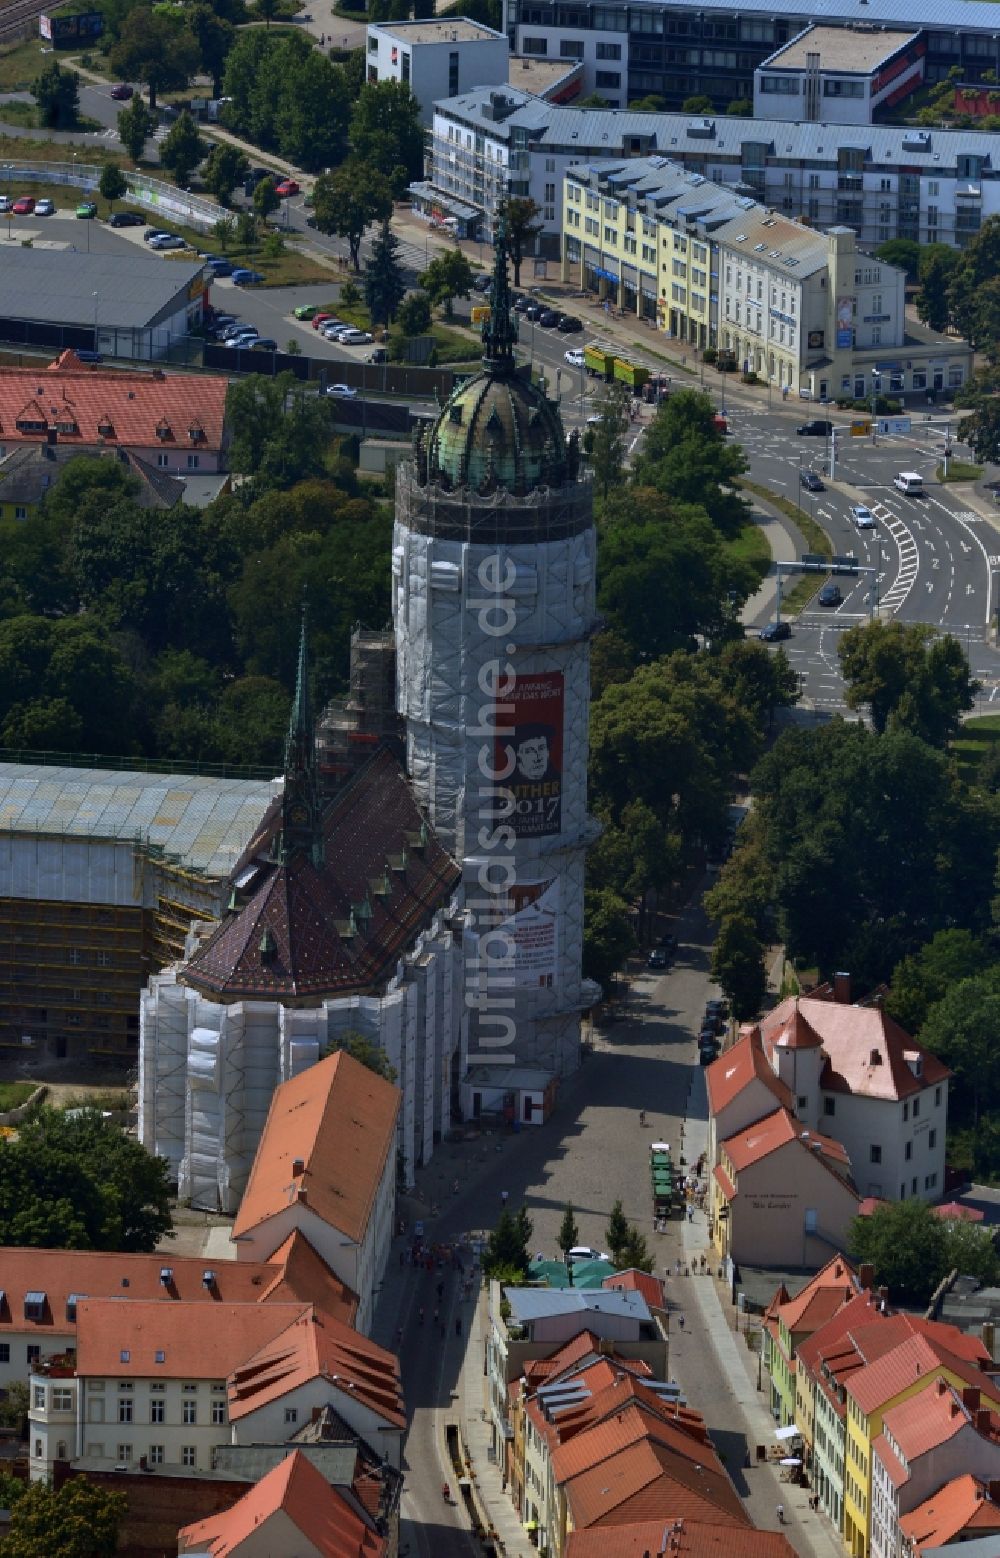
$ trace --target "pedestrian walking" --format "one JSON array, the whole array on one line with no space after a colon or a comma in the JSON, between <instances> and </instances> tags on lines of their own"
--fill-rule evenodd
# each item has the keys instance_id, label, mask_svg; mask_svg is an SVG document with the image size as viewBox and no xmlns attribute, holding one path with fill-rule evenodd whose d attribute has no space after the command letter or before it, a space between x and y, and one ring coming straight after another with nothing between
<instances>
[{"instance_id":1,"label":"pedestrian walking","mask_svg":"<svg viewBox=\"0 0 1000 1558\"><path fill-rule=\"evenodd\" d=\"M687 1219L689 1223L693 1222L694 1210L693 1205L689 1204L687 1208Z\"/></svg>"},{"instance_id":2,"label":"pedestrian walking","mask_svg":"<svg viewBox=\"0 0 1000 1558\"><path fill-rule=\"evenodd\" d=\"M501 1190L500 1194L501 1204L505 1208L508 1202L509 1192L506 1190Z\"/></svg>"},{"instance_id":3,"label":"pedestrian walking","mask_svg":"<svg viewBox=\"0 0 1000 1558\"><path fill-rule=\"evenodd\" d=\"M784 1504L778 1503L776 1507L776 1514L779 1525L784 1525Z\"/></svg>"}]
</instances>

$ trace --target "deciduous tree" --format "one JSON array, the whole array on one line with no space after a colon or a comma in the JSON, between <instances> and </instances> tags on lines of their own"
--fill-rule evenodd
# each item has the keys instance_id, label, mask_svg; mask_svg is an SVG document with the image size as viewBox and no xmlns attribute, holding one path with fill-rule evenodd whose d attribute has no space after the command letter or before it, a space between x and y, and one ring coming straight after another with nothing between
<instances>
[{"instance_id":1,"label":"deciduous tree","mask_svg":"<svg viewBox=\"0 0 1000 1558\"><path fill-rule=\"evenodd\" d=\"M128 185L126 176L116 163L108 161L103 164L99 182L99 193L112 206L127 193Z\"/></svg>"},{"instance_id":2,"label":"deciduous tree","mask_svg":"<svg viewBox=\"0 0 1000 1558\"><path fill-rule=\"evenodd\" d=\"M123 1493L110 1492L81 1476L70 1478L56 1493L48 1483L32 1482L13 1505L10 1525L4 1540L5 1558L37 1558L58 1554L60 1558L114 1558L127 1501Z\"/></svg>"},{"instance_id":3,"label":"deciduous tree","mask_svg":"<svg viewBox=\"0 0 1000 1558\"><path fill-rule=\"evenodd\" d=\"M610 1212L605 1234L605 1242L613 1260L617 1263L619 1257L627 1244L629 1235L629 1225L624 1213L621 1199L616 1199Z\"/></svg>"},{"instance_id":4,"label":"deciduous tree","mask_svg":"<svg viewBox=\"0 0 1000 1558\"><path fill-rule=\"evenodd\" d=\"M379 169L393 181L395 198L403 197L407 184L422 175L424 158L424 135L419 102L408 85L394 80L384 80L376 83L364 82L350 118L349 139L353 154L358 160ZM402 170L398 178L394 175L396 168Z\"/></svg>"},{"instance_id":5,"label":"deciduous tree","mask_svg":"<svg viewBox=\"0 0 1000 1558\"><path fill-rule=\"evenodd\" d=\"M699 391L685 388L662 401L648 430L633 470L637 484L653 486L682 503L701 505L722 535L733 538L750 519L749 506L736 487L747 466L742 450L714 425L715 411L710 397Z\"/></svg>"},{"instance_id":6,"label":"deciduous tree","mask_svg":"<svg viewBox=\"0 0 1000 1558\"><path fill-rule=\"evenodd\" d=\"M764 950L751 920L745 915L735 914L722 921L712 952L712 978L718 982L731 1005L735 1017L741 1022L759 1016L766 991L766 972L764 964Z\"/></svg>"},{"instance_id":7,"label":"deciduous tree","mask_svg":"<svg viewBox=\"0 0 1000 1558\"><path fill-rule=\"evenodd\" d=\"M508 197L504 207L504 212L515 288L521 286L521 265L535 238L542 228L542 209L531 197Z\"/></svg>"},{"instance_id":8,"label":"deciduous tree","mask_svg":"<svg viewBox=\"0 0 1000 1558\"><path fill-rule=\"evenodd\" d=\"M255 214L262 222L266 222L269 216L278 209L281 203L281 198L277 193L276 183L273 177L269 176L259 180L254 189L253 198L253 205Z\"/></svg>"},{"instance_id":9,"label":"deciduous tree","mask_svg":"<svg viewBox=\"0 0 1000 1558\"><path fill-rule=\"evenodd\" d=\"M199 60L198 44L187 26L182 12L167 14L160 8L153 10L142 4L129 11L123 22L119 38L111 53L112 68L121 77L145 83L148 89L150 110L155 112L158 93L163 91L182 90L197 69Z\"/></svg>"},{"instance_id":10,"label":"deciduous tree","mask_svg":"<svg viewBox=\"0 0 1000 1558\"><path fill-rule=\"evenodd\" d=\"M947 995L952 986L985 972L990 959L982 940L967 929L949 928L937 932L918 952L903 959L893 971L885 1009L911 1035L918 1037L929 1010Z\"/></svg>"},{"instance_id":11,"label":"deciduous tree","mask_svg":"<svg viewBox=\"0 0 1000 1558\"><path fill-rule=\"evenodd\" d=\"M610 489L621 481L627 450L630 396L626 386L613 382L604 387L595 401L594 415L600 419L588 428L589 456L595 480L603 498L607 498Z\"/></svg>"},{"instance_id":12,"label":"deciduous tree","mask_svg":"<svg viewBox=\"0 0 1000 1558\"><path fill-rule=\"evenodd\" d=\"M155 129L155 119L140 96L136 94L125 108L118 113L117 118L118 137L133 163L140 162L147 141Z\"/></svg>"},{"instance_id":13,"label":"deciduous tree","mask_svg":"<svg viewBox=\"0 0 1000 1558\"><path fill-rule=\"evenodd\" d=\"M490 1234L482 1262L484 1276L490 1278L502 1271L517 1272L522 1278L527 1276L530 1263L529 1247L531 1236L531 1223L523 1209L516 1217L505 1207L501 1213L498 1223Z\"/></svg>"},{"instance_id":14,"label":"deciduous tree","mask_svg":"<svg viewBox=\"0 0 1000 1558\"><path fill-rule=\"evenodd\" d=\"M202 175L204 185L217 199L221 205L228 206L234 189L243 182L249 168L248 158L236 147L220 141L212 146L205 164ZM223 216L216 225L217 237L219 228L224 225L224 236L227 243L231 238L231 221Z\"/></svg>"},{"instance_id":15,"label":"deciduous tree","mask_svg":"<svg viewBox=\"0 0 1000 1558\"><path fill-rule=\"evenodd\" d=\"M934 746L945 748L959 728L962 713L972 708L979 684L972 678L968 662L960 643L950 635L938 635L926 625L877 620L850 628L838 642L838 656L847 687L846 698L849 708L869 707L874 730L882 733L892 721L897 728L909 730Z\"/></svg>"},{"instance_id":16,"label":"deciduous tree","mask_svg":"<svg viewBox=\"0 0 1000 1558\"><path fill-rule=\"evenodd\" d=\"M404 337L412 337L425 334L430 329L432 317L430 301L424 292L414 292L401 303L398 313L398 325Z\"/></svg>"},{"instance_id":17,"label":"deciduous tree","mask_svg":"<svg viewBox=\"0 0 1000 1558\"><path fill-rule=\"evenodd\" d=\"M420 284L434 306L442 306L446 318L451 319L453 310L453 302L456 297L467 297L471 291L474 277L470 261L462 251L456 248L443 251L434 258L420 279Z\"/></svg>"},{"instance_id":18,"label":"deciduous tree","mask_svg":"<svg viewBox=\"0 0 1000 1558\"><path fill-rule=\"evenodd\" d=\"M636 945L636 938L627 904L614 892L608 888L588 889L585 893L583 965L586 976L605 986L612 980Z\"/></svg>"},{"instance_id":19,"label":"deciduous tree","mask_svg":"<svg viewBox=\"0 0 1000 1558\"><path fill-rule=\"evenodd\" d=\"M317 179L314 189L314 215L317 227L322 232L346 238L354 271L360 270L360 248L364 232L371 223L389 220L392 210L392 194L386 178L377 170L352 159L335 172Z\"/></svg>"},{"instance_id":20,"label":"deciduous tree","mask_svg":"<svg viewBox=\"0 0 1000 1558\"><path fill-rule=\"evenodd\" d=\"M79 77L76 72L62 68L54 58L42 70L33 83L31 90L38 106L39 121L47 128L66 129L73 127L77 122L79 110Z\"/></svg>"},{"instance_id":21,"label":"deciduous tree","mask_svg":"<svg viewBox=\"0 0 1000 1558\"><path fill-rule=\"evenodd\" d=\"M172 173L176 184L183 187L189 183L192 173L205 155L206 147L198 132L196 124L190 113L185 110L180 114L161 145L159 154L161 164Z\"/></svg>"},{"instance_id":22,"label":"deciduous tree","mask_svg":"<svg viewBox=\"0 0 1000 1558\"><path fill-rule=\"evenodd\" d=\"M212 80L212 91L215 98L222 96L222 82L226 59L235 39L236 33L234 26L222 16L209 4L196 4L189 13L189 26L198 46L201 68Z\"/></svg>"}]
</instances>

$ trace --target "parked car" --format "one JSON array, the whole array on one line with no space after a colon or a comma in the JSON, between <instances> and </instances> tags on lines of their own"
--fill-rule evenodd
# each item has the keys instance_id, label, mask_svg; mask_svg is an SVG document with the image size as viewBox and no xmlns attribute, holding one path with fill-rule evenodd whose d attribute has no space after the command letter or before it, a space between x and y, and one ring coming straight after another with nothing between
<instances>
[{"instance_id":1,"label":"parked car","mask_svg":"<svg viewBox=\"0 0 1000 1558\"><path fill-rule=\"evenodd\" d=\"M284 178L276 186L276 192L280 198L287 198L296 195L300 192L300 187L297 181L291 178Z\"/></svg>"},{"instance_id":2,"label":"parked car","mask_svg":"<svg viewBox=\"0 0 1000 1558\"><path fill-rule=\"evenodd\" d=\"M647 961L647 967L652 970L662 970L668 968L668 959L666 951L664 949L657 947L650 952Z\"/></svg>"},{"instance_id":3,"label":"parked car","mask_svg":"<svg viewBox=\"0 0 1000 1558\"><path fill-rule=\"evenodd\" d=\"M53 201L46 196L36 201L34 211L35 216L52 216L55 212L55 205Z\"/></svg>"},{"instance_id":4,"label":"parked car","mask_svg":"<svg viewBox=\"0 0 1000 1558\"><path fill-rule=\"evenodd\" d=\"M14 203L12 209L14 215L28 215L33 213L35 208L35 201L33 197L22 196L18 198Z\"/></svg>"},{"instance_id":5,"label":"parked car","mask_svg":"<svg viewBox=\"0 0 1000 1558\"><path fill-rule=\"evenodd\" d=\"M857 528L862 529L867 529L874 528L875 524L875 520L870 510L865 505L855 505L852 509L852 517Z\"/></svg>"},{"instance_id":6,"label":"parked car","mask_svg":"<svg viewBox=\"0 0 1000 1558\"><path fill-rule=\"evenodd\" d=\"M791 637L791 628L786 620L768 622L759 632L759 640L766 642L778 642Z\"/></svg>"},{"instance_id":7,"label":"parked car","mask_svg":"<svg viewBox=\"0 0 1000 1558\"><path fill-rule=\"evenodd\" d=\"M311 320L311 326L315 331L319 331L324 325L330 321L333 317L328 311L325 312L322 311L315 313Z\"/></svg>"},{"instance_id":8,"label":"parked car","mask_svg":"<svg viewBox=\"0 0 1000 1558\"><path fill-rule=\"evenodd\" d=\"M724 998L712 998L706 1001L706 1013L718 1016L725 1017L728 1013L728 1005Z\"/></svg>"},{"instance_id":9,"label":"parked car","mask_svg":"<svg viewBox=\"0 0 1000 1558\"><path fill-rule=\"evenodd\" d=\"M581 1261L600 1260L609 1261L611 1257L606 1253L592 1247L580 1246L575 1246L568 1251L566 1257L567 1263L572 1264Z\"/></svg>"},{"instance_id":10,"label":"parked car","mask_svg":"<svg viewBox=\"0 0 1000 1558\"><path fill-rule=\"evenodd\" d=\"M377 347L371 352L367 354L364 360L368 363L379 365L387 363L388 359L388 353L386 347Z\"/></svg>"},{"instance_id":11,"label":"parked car","mask_svg":"<svg viewBox=\"0 0 1000 1558\"><path fill-rule=\"evenodd\" d=\"M255 285L261 283L264 279L263 275L250 268L240 267L233 270L231 278L236 285Z\"/></svg>"},{"instance_id":12,"label":"parked car","mask_svg":"<svg viewBox=\"0 0 1000 1558\"><path fill-rule=\"evenodd\" d=\"M819 607L835 607L841 604L843 599L842 591L838 585L828 582L820 590L817 598Z\"/></svg>"},{"instance_id":13,"label":"parked car","mask_svg":"<svg viewBox=\"0 0 1000 1558\"><path fill-rule=\"evenodd\" d=\"M342 344L355 346L372 344L374 337L370 332L355 328L349 328L341 333L340 339Z\"/></svg>"},{"instance_id":14,"label":"parked car","mask_svg":"<svg viewBox=\"0 0 1000 1558\"><path fill-rule=\"evenodd\" d=\"M357 389L344 383L335 383L327 386L326 391L326 395L341 399L356 399L358 393Z\"/></svg>"},{"instance_id":15,"label":"parked car","mask_svg":"<svg viewBox=\"0 0 1000 1558\"><path fill-rule=\"evenodd\" d=\"M9 196L0 196L0 214L9 214L12 210L13 202Z\"/></svg>"},{"instance_id":16,"label":"parked car","mask_svg":"<svg viewBox=\"0 0 1000 1558\"><path fill-rule=\"evenodd\" d=\"M146 228L143 235L143 240L147 245L155 238L174 236L165 230L152 226Z\"/></svg>"},{"instance_id":17,"label":"parked car","mask_svg":"<svg viewBox=\"0 0 1000 1558\"><path fill-rule=\"evenodd\" d=\"M75 355L80 362L88 364L100 364L104 361L101 353L92 349L81 349L75 349Z\"/></svg>"},{"instance_id":18,"label":"parked car","mask_svg":"<svg viewBox=\"0 0 1000 1558\"><path fill-rule=\"evenodd\" d=\"M514 312L521 313L526 313L529 308L535 306L532 299L524 294L515 298L512 303L512 308Z\"/></svg>"},{"instance_id":19,"label":"parked car","mask_svg":"<svg viewBox=\"0 0 1000 1558\"><path fill-rule=\"evenodd\" d=\"M163 233L154 236L149 241L149 247L154 250L159 251L183 249L187 247L184 239L175 234Z\"/></svg>"},{"instance_id":20,"label":"parked car","mask_svg":"<svg viewBox=\"0 0 1000 1558\"><path fill-rule=\"evenodd\" d=\"M97 213L97 207L96 203L89 201L83 201L78 203L75 209L75 216L79 219L92 219L96 217Z\"/></svg>"},{"instance_id":21,"label":"parked car","mask_svg":"<svg viewBox=\"0 0 1000 1558\"><path fill-rule=\"evenodd\" d=\"M531 321L540 322L542 315L547 311L545 306L533 300L529 300L524 310L524 317Z\"/></svg>"},{"instance_id":22,"label":"parked car","mask_svg":"<svg viewBox=\"0 0 1000 1558\"><path fill-rule=\"evenodd\" d=\"M304 321L311 321L320 311L318 305L305 304L297 306L294 311L294 316L297 320Z\"/></svg>"},{"instance_id":23,"label":"parked car","mask_svg":"<svg viewBox=\"0 0 1000 1558\"><path fill-rule=\"evenodd\" d=\"M717 1058L718 1050L717 1046L699 1046L699 1062L702 1067L706 1066L710 1064Z\"/></svg>"},{"instance_id":24,"label":"parked car","mask_svg":"<svg viewBox=\"0 0 1000 1558\"><path fill-rule=\"evenodd\" d=\"M206 262L207 266L211 270L213 277L218 278L231 277L234 268L232 262L224 259L211 259Z\"/></svg>"},{"instance_id":25,"label":"parked car","mask_svg":"<svg viewBox=\"0 0 1000 1558\"><path fill-rule=\"evenodd\" d=\"M327 339L338 343L345 330L352 328L334 319L326 323L321 330L321 334Z\"/></svg>"},{"instance_id":26,"label":"parked car","mask_svg":"<svg viewBox=\"0 0 1000 1558\"><path fill-rule=\"evenodd\" d=\"M473 283L473 288L476 292L483 293L489 292L492 284L492 277L486 272L475 277Z\"/></svg>"},{"instance_id":27,"label":"parked car","mask_svg":"<svg viewBox=\"0 0 1000 1558\"><path fill-rule=\"evenodd\" d=\"M825 491L825 487L823 482L819 476L813 470L803 469L800 473L800 481L803 488L810 492L815 493Z\"/></svg>"},{"instance_id":28,"label":"parked car","mask_svg":"<svg viewBox=\"0 0 1000 1558\"><path fill-rule=\"evenodd\" d=\"M571 348L564 351L564 359L571 367L583 367L585 363L584 351L583 348Z\"/></svg>"},{"instance_id":29,"label":"parked car","mask_svg":"<svg viewBox=\"0 0 1000 1558\"><path fill-rule=\"evenodd\" d=\"M562 317L560 311L551 309L544 309L538 317L538 323L543 327L550 328L554 328L558 326Z\"/></svg>"},{"instance_id":30,"label":"parked car","mask_svg":"<svg viewBox=\"0 0 1000 1558\"><path fill-rule=\"evenodd\" d=\"M797 427L796 431L799 436L828 436L832 433L833 425L831 421L825 419L815 418Z\"/></svg>"},{"instance_id":31,"label":"parked car","mask_svg":"<svg viewBox=\"0 0 1000 1558\"><path fill-rule=\"evenodd\" d=\"M277 352L279 348L277 342L272 338L258 337L252 343L252 349L257 350L273 352Z\"/></svg>"},{"instance_id":32,"label":"parked car","mask_svg":"<svg viewBox=\"0 0 1000 1558\"><path fill-rule=\"evenodd\" d=\"M107 220L107 225L112 228L118 229L144 225L145 218L138 213L125 211L111 213Z\"/></svg>"},{"instance_id":33,"label":"parked car","mask_svg":"<svg viewBox=\"0 0 1000 1558\"><path fill-rule=\"evenodd\" d=\"M226 342L227 347L231 349L249 349L254 346L259 338L255 329L239 333L229 338Z\"/></svg>"},{"instance_id":34,"label":"parked car","mask_svg":"<svg viewBox=\"0 0 1000 1558\"><path fill-rule=\"evenodd\" d=\"M569 315L562 315L559 321L558 328L561 333L575 333L582 332L584 327L582 321L577 317Z\"/></svg>"},{"instance_id":35,"label":"parked car","mask_svg":"<svg viewBox=\"0 0 1000 1558\"><path fill-rule=\"evenodd\" d=\"M134 95L134 88L130 85L126 83L117 83L111 89L110 96L113 100L120 101L129 101Z\"/></svg>"}]
</instances>

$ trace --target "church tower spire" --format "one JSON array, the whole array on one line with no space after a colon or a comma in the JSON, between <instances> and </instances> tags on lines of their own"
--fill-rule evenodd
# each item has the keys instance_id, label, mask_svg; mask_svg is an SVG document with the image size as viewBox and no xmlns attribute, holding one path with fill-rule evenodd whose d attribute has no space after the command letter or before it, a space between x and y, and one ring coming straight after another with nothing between
<instances>
[{"instance_id":1,"label":"church tower spire","mask_svg":"<svg viewBox=\"0 0 1000 1558\"><path fill-rule=\"evenodd\" d=\"M512 310L508 273L508 252L507 215L505 205L500 211L495 240L495 260L490 296L489 315L482 324L483 365L488 372L497 377L513 373L515 368L514 345L517 338L517 330Z\"/></svg>"},{"instance_id":2,"label":"church tower spire","mask_svg":"<svg viewBox=\"0 0 1000 1558\"><path fill-rule=\"evenodd\" d=\"M281 862L287 865L295 854L304 853L318 866L322 864L323 854L322 818L317 779L314 720L309 685L308 607L303 601L295 692L286 741L280 856Z\"/></svg>"}]
</instances>

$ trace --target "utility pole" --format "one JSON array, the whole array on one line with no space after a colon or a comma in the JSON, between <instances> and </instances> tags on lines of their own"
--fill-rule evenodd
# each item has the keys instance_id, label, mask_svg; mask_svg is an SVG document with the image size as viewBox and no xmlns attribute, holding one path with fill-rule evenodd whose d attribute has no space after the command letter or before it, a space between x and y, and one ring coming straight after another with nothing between
<instances>
[{"instance_id":1,"label":"utility pole","mask_svg":"<svg viewBox=\"0 0 1000 1558\"><path fill-rule=\"evenodd\" d=\"M877 444L877 401L880 385L880 373L873 367L872 372L872 386L871 393L872 411L871 434L873 446Z\"/></svg>"}]
</instances>

